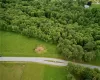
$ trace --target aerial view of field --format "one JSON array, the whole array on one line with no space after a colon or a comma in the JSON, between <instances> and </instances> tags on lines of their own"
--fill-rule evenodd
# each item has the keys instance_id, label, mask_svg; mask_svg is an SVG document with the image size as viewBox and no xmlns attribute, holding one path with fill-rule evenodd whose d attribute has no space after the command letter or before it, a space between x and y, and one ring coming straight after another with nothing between
<instances>
[{"instance_id":1,"label":"aerial view of field","mask_svg":"<svg viewBox=\"0 0 100 80\"><path fill-rule=\"evenodd\" d=\"M2 52L0 52L2 56L20 56L18 57L23 56L25 57L26 56L32 57L33 55L33 57L36 56L51 57L61 57L58 53L57 55L56 45L55 45L48 43L45 42L41 40L32 38L28 38L24 36L21 35L8 32L0 31L0 39L1 37L0 42L0 51ZM40 46L43 46L45 49L45 51L41 53L36 52L35 49Z\"/></svg>"},{"instance_id":2,"label":"aerial view of field","mask_svg":"<svg viewBox=\"0 0 100 80\"><path fill-rule=\"evenodd\" d=\"M0 80L100 80L100 0L0 0Z\"/></svg>"},{"instance_id":3,"label":"aerial view of field","mask_svg":"<svg viewBox=\"0 0 100 80\"><path fill-rule=\"evenodd\" d=\"M0 62L0 79L3 80L34 80L32 79L37 80L62 80L60 79L66 80L66 74L67 76L66 71L65 67L61 67L51 66L45 65L34 63L11 63L5 62L7 63L2 62L1 64Z\"/></svg>"}]
</instances>

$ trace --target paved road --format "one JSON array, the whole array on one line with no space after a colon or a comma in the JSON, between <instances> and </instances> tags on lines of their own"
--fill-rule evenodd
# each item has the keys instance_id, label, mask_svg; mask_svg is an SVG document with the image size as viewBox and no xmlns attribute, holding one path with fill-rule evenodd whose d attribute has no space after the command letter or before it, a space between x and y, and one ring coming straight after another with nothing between
<instances>
[{"instance_id":1,"label":"paved road","mask_svg":"<svg viewBox=\"0 0 100 80\"><path fill-rule=\"evenodd\" d=\"M26 62L35 62L45 64L54 65L61 66L65 66L71 61L67 61L59 59L52 58L38 57L0 57L0 61L13 61ZM99 66L95 66L86 64L77 63L71 62L71 63L80 65L85 67L94 68L98 68L100 71L100 67Z\"/></svg>"}]
</instances>

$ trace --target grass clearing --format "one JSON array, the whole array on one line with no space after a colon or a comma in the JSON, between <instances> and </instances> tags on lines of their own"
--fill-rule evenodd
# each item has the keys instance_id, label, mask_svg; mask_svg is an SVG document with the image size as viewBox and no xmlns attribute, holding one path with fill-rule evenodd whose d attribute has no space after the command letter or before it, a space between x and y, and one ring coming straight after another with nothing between
<instances>
[{"instance_id":1,"label":"grass clearing","mask_svg":"<svg viewBox=\"0 0 100 80\"><path fill-rule=\"evenodd\" d=\"M22 75L23 69L24 68L21 64L19 65L15 64L13 65L6 63L8 64L2 63L0 63L0 80L20 80L21 76L19 75Z\"/></svg>"},{"instance_id":2,"label":"grass clearing","mask_svg":"<svg viewBox=\"0 0 100 80\"><path fill-rule=\"evenodd\" d=\"M45 57L50 57L61 58L61 57L58 53L56 47L57 46L49 43L47 43L45 42L37 39L31 38L26 37L19 34L8 32L0 31L0 52L2 56L28 56L26 57L31 56L31 57L33 56L37 57L36 56L40 57L38 56ZM46 48L46 52L43 54L44 53L40 54L36 53L35 50L35 49L38 45L42 45Z\"/></svg>"},{"instance_id":3,"label":"grass clearing","mask_svg":"<svg viewBox=\"0 0 100 80\"><path fill-rule=\"evenodd\" d=\"M53 66L46 65L34 63L20 63L6 62L0 62L0 80L66 80L66 77L67 73L65 69L65 67L61 67Z\"/></svg>"},{"instance_id":4,"label":"grass clearing","mask_svg":"<svg viewBox=\"0 0 100 80\"><path fill-rule=\"evenodd\" d=\"M92 6L92 8L96 8L100 9L100 4L92 4L91 8Z\"/></svg>"}]
</instances>

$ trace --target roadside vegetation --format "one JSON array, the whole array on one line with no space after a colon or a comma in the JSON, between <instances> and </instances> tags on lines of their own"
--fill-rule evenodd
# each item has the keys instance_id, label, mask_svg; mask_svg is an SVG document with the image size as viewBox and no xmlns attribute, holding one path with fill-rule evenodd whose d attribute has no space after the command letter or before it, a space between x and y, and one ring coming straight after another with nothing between
<instances>
[{"instance_id":1,"label":"roadside vegetation","mask_svg":"<svg viewBox=\"0 0 100 80\"><path fill-rule=\"evenodd\" d=\"M54 66L46 65L35 63L26 63L20 62L22 63L16 62L1 62L0 65L0 79L3 80L31 80L35 79L36 80L100 80L100 70L96 69L92 69L88 68L73 64L69 63L66 67L62 67Z\"/></svg>"},{"instance_id":2,"label":"roadside vegetation","mask_svg":"<svg viewBox=\"0 0 100 80\"><path fill-rule=\"evenodd\" d=\"M84 67L77 65L69 63L67 67L67 72L68 72L70 73L66 76L69 77L70 77L69 80L100 80L100 70L96 69L92 69ZM69 76L69 74L70 74L70 75ZM73 77L71 77L71 76L72 76Z\"/></svg>"}]
</instances>

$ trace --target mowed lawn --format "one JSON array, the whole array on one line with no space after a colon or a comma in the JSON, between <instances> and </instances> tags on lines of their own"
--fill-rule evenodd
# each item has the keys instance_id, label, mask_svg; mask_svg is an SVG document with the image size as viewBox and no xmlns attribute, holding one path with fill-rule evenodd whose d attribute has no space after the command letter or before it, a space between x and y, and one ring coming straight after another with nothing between
<instances>
[{"instance_id":1,"label":"mowed lawn","mask_svg":"<svg viewBox=\"0 0 100 80\"><path fill-rule=\"evenodd\" d=\"M5 56L28 56L26 57L31 56L31 57L34 56L38 56L39 58L39 56L43 57L41 56L46 57L51 57L60 58L61 57L58 53L56 47L57 46L49 43L47 43L45 42L37 39L31 38L29 38L25 36L23 36L19 34L8 32L0 31L0 55ZM44 46L46 51L45 52L40 54L35 52L35 48L38 46L40 46L40 45Z\"/></svg>"},{"instance_id":2,"label":"mowed lawn","mask_svg":"<svg viewBox=\"0 0 100 80\"><path fill-rule=\"evenodd\" d=\"M100 4L92 4L91 8L92 6L92 8L96 8L100 9Z\"/></svg>"},{"instance_id":3,"label":"mowed lawn","mask_svg":"<svg viewBox=\"0 0 100 80\"><path fill-rule=\"evenodd\" d=\"M46 65L34 63L19 63L5 62L0 62L0 80L67 80L66 77L67 73L65 67L61 67L53 66Z\"/></svg>"}]
</instances>

